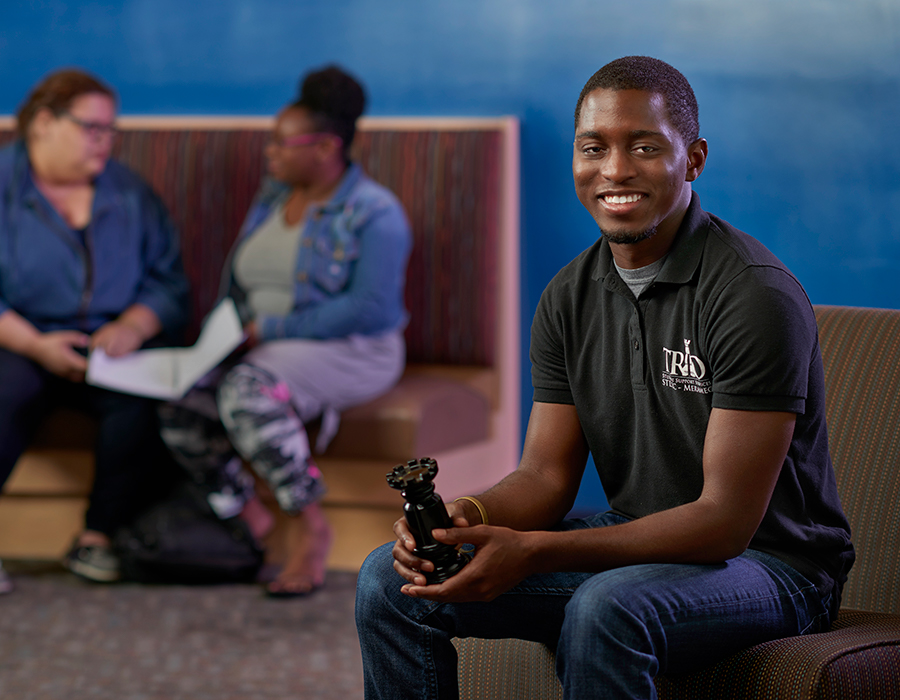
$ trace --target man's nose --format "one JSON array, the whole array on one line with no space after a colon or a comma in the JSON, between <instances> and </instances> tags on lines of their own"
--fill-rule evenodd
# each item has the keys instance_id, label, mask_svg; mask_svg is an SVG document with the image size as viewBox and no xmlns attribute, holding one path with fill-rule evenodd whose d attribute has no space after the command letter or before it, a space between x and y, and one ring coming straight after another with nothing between
<instances>
[{"instance_id":1,"label":"man's nose","mask_svg":"<svg viewBox=\"0 0 900 700\"><path fill-rule=\"evenodd\" d=\"M613 182L624 182L635 175L635 169L633 160L627 150L618 148L612 148L608 152L603 161L601 172L604 177Z\"/></svg>"}]
</instances>

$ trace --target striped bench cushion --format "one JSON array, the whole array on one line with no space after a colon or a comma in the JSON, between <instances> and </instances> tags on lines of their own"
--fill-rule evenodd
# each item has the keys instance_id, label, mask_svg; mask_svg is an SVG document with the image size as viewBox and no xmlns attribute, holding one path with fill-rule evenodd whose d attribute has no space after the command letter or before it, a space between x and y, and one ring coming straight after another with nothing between
<instances>
[{"instance_id":1,"label":"striped bench cushion","mask_svg":"<svg viewBox=\"0 0 900 700\"><path fill-rule=\"evenodd\" d=\"M496 343L500 214L500 177L502 136L499 130L414 129L404 130L360 130L354 145L355 158L372 177L398 194L409 216L414 237L405 298L411 317L406 333L409 362L460 365L492 366L496 358ZM193 322L188 339L195 338L201 318L213 307L222 266L264 173L263 150L269 134L265 129L160 128L125 130L115 145L114 156L144 177L164 201L182 235L183 258L193 291ZM11 129L0 130L0 145L14 138Z\"/></svg>"}]
</instances>

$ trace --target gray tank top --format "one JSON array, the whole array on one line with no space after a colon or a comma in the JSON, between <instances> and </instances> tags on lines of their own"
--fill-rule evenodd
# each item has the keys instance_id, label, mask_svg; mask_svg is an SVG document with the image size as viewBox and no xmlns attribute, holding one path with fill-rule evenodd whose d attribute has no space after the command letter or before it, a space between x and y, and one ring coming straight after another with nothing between
<instances>
[{"instance_id":1,"label":"gray tank top","mask_svg":"<svg viewBox=\"0 0 900 700\"><path fill-rule=\"evenodd\" d=\"M287 226L284 217L284 206L274 209L254 233L241 244L235 255L234 266L235 279L247 294L247 303L255 316L264 315L286 316L294 306L294 276L298 251L304 220L293 226Z\"/></svg>"}]
</instances>

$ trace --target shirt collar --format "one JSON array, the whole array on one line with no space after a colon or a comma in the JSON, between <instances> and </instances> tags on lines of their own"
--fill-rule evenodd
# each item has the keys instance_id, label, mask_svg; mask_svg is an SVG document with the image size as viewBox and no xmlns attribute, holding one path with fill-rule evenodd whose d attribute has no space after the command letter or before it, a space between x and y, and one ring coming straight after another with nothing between
<instances>
[{"instance_id":1,"label":"shirt collar","mask_svg":"<svg viewBox=\"0 0 900 700\"><path fill-rule=\"evenodd\" d=\"M657 283L685 284L691 280L699 266L709 229L709 215L701 208L699 197L696 192L692 192L691 201L661 270L655 279ZM601 282L615 267L610 247L606 239L601 237L597 264L592 278Z\"/></svg>"},{"instance_id":2,"label":"shirt collar","mask_svg":"<svg viewBox=\"0 0 900 700\"><path fill-rule=\"evenodd\" d=\"M362 169L357 163L351 162L342 175L337 189L328 201L314 206L311 211L323 212L331 210L338 210L346 205L348 199L362 176ZM264 200L277 206L286 201L290 194L291 188L283 182L269 179L267 183L269 195Z\"/></svg>"},{"instance_id":3,"label":"shirt collar","mask_svg":"<svg viewBox=\"0 0 900 700\"><path fill-rule=\"evenodd\" d=\"M327 202L320 207L321 210L330 210L342 208L346 203L361 177L362 173L361 168L358 164L351 162L342 176L339 186L328 202Z\"/></svg>"}]
</instances>

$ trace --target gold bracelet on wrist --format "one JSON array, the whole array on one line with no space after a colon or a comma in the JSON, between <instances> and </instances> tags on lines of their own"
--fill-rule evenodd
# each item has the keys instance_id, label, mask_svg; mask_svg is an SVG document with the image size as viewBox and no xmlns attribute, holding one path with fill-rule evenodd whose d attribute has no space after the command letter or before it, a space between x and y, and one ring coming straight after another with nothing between
<instances>
[{"instance_id":1,"label":"gold bracelet on wrist","mask_svg":"<svg viewBox=\"0 0 900 700\"><path fill-rule=\"evenodd\" d=\"M455 499L454 502L463 501L468 501L475 505L481 517L482 523L484 525L489 525L489 521L486 509L480 501L474 497L468 496L464 496Z\"/></svg>"}]
</instances>

